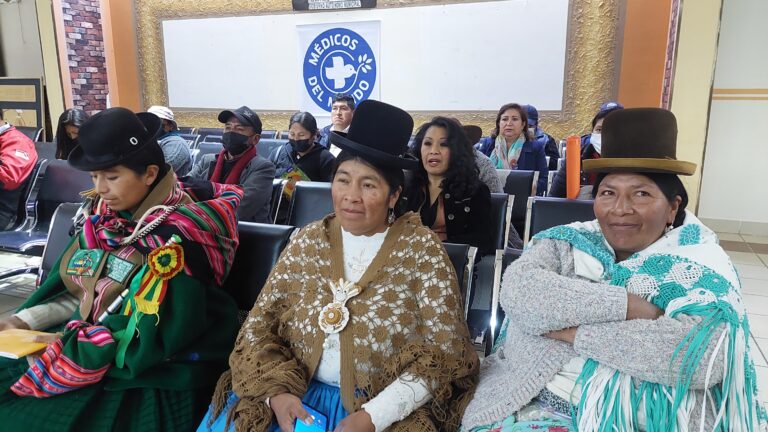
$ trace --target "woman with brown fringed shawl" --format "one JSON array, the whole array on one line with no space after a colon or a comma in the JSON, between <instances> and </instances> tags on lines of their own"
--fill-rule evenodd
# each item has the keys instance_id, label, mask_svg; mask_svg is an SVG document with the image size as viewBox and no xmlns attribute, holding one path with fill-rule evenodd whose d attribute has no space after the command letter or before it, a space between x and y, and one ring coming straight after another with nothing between
<instances>
[{"instance_id":1,"label":"woman with brown fringed shawl","mask_svg":"<svg viewBox=\"0 0 768 432\"><path fill-rule=\"evenodd\" d=\"M231 370L221 377L210 411L197 431L273 431L292 432L296 423L313 421L306 406L328 418L324 429L340 432L409 431L456 431L477 382L478 360L469 340L455 273L439 240L433 232L421 224L419 216L410 212L397 218L395 209L404 181L403 169L413 169L419 162L404 155L414 122L404 110L379 102L365 100L357 109L347 136L335 132L330 140L343 150L337 159L332 186L334 213L302 230L284 251L241 330L230 363Z\"/></svg>"}]
</instances>

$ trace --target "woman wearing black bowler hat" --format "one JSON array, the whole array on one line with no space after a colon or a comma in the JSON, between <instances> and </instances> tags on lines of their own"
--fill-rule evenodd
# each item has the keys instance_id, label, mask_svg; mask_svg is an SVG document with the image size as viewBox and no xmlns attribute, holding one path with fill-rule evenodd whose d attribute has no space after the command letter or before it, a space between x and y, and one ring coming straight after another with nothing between
<instances>
[{"instance_id":1,"label":"woman wearing black bowler hat","mask_svg":"<svg viewBox=\"0 0 768 432\"><path fill-rule=\"evenodd\" d=\"M307 406L327 417L327 430L352 432L457 430L462 413L475 385L478 359L468 339L455 272L435 233L422 225L417 214L400 215L395 209L404 181L403 169L414 169L419 163L405 153L414 122L404 110L374 100L360 103L346 136L334 132L330 141L342 150L336 162L332 186L334 213L302 229L284 251L241 330L230 360L231 370L221 377L210 412L197 431L293 431L295 422L310 421Z\"/></svg>"},{"instance_id":2,"label":"woman wearing black bowler hat","mask_svg":"<svg viewBox=\"0 0 768 432\"><path fill-rule=\"evenodd\" d=\"M69 155L69 164L91 174L94 184L78 214L77 233L55 266L56 270L12 317L0 321L0 328L58 331L45 339L50 342L43 352L20 360L0 361L0 413L4 430L153 431L188 431L199 420L216 379L224 368L237 331L236 304L220 288L230 269L237 243L236 212L242 193L238 187L208 183L181 185L167 164L156 139L161 123L157 116L114 107L94 115L79 128L79 145Z\"/></svg>"}]
</instances>

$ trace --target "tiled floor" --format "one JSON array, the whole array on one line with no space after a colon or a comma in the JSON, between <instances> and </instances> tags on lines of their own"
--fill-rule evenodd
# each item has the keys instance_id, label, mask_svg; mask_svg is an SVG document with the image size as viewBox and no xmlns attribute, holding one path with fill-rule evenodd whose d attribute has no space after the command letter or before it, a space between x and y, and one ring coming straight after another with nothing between
<instances>
[{"instance_id":1,"label":"tiled floor","mask_svg":"<svg viewBox=\"0 0 768 432\"><path fill-rule=\"evenodd\" d=\"M730 256L741 278L744 302L747 308L752 332L751 349L756 365L762 400L768 409L768 363L765 358L768 354L768 237L742 236L734 234L719 234L722 246ZM10 315L34 289L35 275L23 275L0 282L0 318ZM35 258L10 254L0 253L0 272L34 262Z\"/></svg>"}]
</instances>

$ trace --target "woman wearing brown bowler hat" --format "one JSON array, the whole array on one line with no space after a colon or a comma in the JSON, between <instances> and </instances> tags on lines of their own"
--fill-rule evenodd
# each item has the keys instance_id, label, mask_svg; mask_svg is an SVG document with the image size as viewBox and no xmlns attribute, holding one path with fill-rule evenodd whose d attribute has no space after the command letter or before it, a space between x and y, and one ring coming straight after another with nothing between
<instances>
[{"instance_id":1,"label":"woman wearing brown bowler hat","mask_svg":"<svg viewBox=\"0 0 768 432\"><path fill-rule=\"evenodd\" d=\"M655 107L619 110L605 116L602 132L602 158L584 161L584 171L599 173L593 189L595 221L558 226L536 235L524 253L504 274L500 301L507 314L492 355L483 362L478 388L463 417L465 431L632 431L713 430L768 431L765 410L758 397L757 378L748 343L749 326L738 277L729 258L719 245L716 235L685 209L689 198L677 175L693 175L696 164L676 160L677 125L673 113Z\"/></svg>"},{"instance_id":2,"label":"woman wearing brown bowler hat","mask_svg":"<svg viewBox=\"0 0 768 432\"><path fill-rule=\"evenodd\" d=\"M342 150L337 159L332 184L333 214L302 229L283 253L242 328L230 359L231 371L222 376L210 412L197 431L291 431L313 421L308 412L317 411L328 421L320 429L341 432L408 431L456 431L475 382L478 360L467 334L454 270L437 236L420 222L418 214L399 215L395 210L404 180L403 169L415 169L419 162L405 154L413 126L413 119L401 109L376 101L364 101L358 106L347 135L333 134L330 141Z\"/></svg>"}]
</instances>

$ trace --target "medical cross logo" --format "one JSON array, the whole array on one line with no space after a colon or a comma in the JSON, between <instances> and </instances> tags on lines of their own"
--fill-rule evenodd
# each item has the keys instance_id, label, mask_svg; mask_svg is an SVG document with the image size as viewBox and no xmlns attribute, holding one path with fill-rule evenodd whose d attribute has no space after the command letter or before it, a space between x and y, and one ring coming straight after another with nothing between
<instances>
[{"instance_id":1,"label":"medical cross logo","mask_svg":"<svg viewBox=\"0 0 768 432\"><path fill-rule=\"evenodd\" d=\"M324 110L330 112L333 98L338 93L351 94L357 103L367 99L372 93L376 78L376 61L372 50L368 43L357 33L351 30L343 28L333 28L323 32L316 37L309 46L304 59L303 70L304 81L307 91L315 103Z\"/></svg>"}]
</instances>

